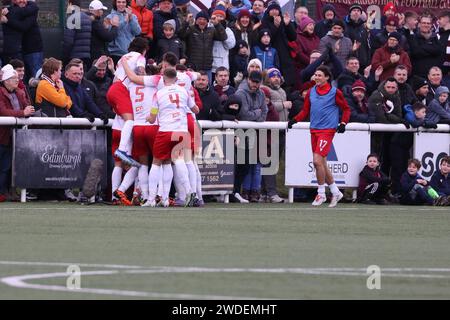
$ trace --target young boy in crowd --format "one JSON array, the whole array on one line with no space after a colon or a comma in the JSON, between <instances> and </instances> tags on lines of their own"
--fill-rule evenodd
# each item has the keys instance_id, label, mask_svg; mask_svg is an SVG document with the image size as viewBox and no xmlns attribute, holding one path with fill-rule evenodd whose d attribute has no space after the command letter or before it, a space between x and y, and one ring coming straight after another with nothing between
<instances>
[{"instance_id":1,"label":"young boy in crowd","mask_svg":"<svg viewBox=\"0 0 450 320\"><path fill-rule=\"evenodd\" d=\"M238 49L238 53L231 57L231 61L230 66L231 70L230 79L233 79L233 83L235 84L235 77L238 77L241 82L243 78L247 76L247 70L249 59L249 51L248 44L243 40L239 40L236 45Z\"/></svg>"},{"instance_id":2,"label":"young boy in crowd","mask_svg":"<svg viewBox=\"0 0 450 320\"><path fill-rule=\"evenodd\" d=\"M426 128L432 128L436 129L438 125L434 122L430 120L425 120L426 116L426 106L419 102L415 102L412 106L408 104L408 105L403 106L404 114L405 119L410 123L413 128L417 128L421 126L422 126Z\"/></svg>"},{"instance_id":3,"label":"young boy in crowd","mask_svg":"<svg viewBox=\"0 0 450 320\"><path fill-rule=\"evenodd\" d=\"M365 166L359 175L360 177L359 181L358 194L357 202L365 204L378 204L383 205L389 203L386 199L388 195L390 180L380 169L380 164L379 160L378 155L374 154L369 154L367 157L367 161Z\"/></svg>"},{"instance_id":4,"label":"young boy in crowd","mask_svg":"<svg viewBox=\"0 0 450 320\"><path fill-rule=\"evenodd\" d=\"M262 29L259 35L259 41L256 45L252 47L251 52L250 59L257 58L262 62L262 70L266 70L271 68L275 68L280 69L280 63L278 54L276 49L271 46L271 35L269 29Z\"/></svg>"},{"instance_id":5,"label":"young boy in crowd","mask_svg":"<svg viewBox=\"0 0 450 320\"><path fill-rule=\"evenodd\" d=\"M449 177L450 169L450 156L447 156L441 159L440 168L435 172L431 178L430 182L430 186L437 192L440 197L440 201L437 201L437 205L450 205L450 175Z\"/></svg>"},{"instance_id":6,"label":"young boy in crowd","mask_svg":"<svg viewBox=\"0 0 450 320\"><path fill-rule=\"evenodd\" d=\"M403 174L400 181L401 187L401 192L400 203L406 205L421 205L425 204L432 205L434 204L434 199L429 195L428 190L429 186L427 181L423 177L418 174L418 172L421 167L421 162L416 159L409 159L408 164L407 171Z\"/></svg>"},{"instance_id":7,"label":"young boy in crowd","mask_svg":"<svg viewBox=\"0 0 450 320\"><path fill-rule=\"evenodd\" d=\"M178 37L175 32L176 24L175 20L171 20L167 20L163 25L163 30L164 38L158 40L157 44L158 48L158 55L157 59L159 62L162 61L162 58L165 53L170 52L174 53L181 65L186 63L186 58L182 41Z\"/></svg>"},{"instance_id":8,"label":"young boy in crowd","mask_svg":"<svg viewBox=\"0 0 450 320\"><path fill-rule=\"evenodd\" d=\"M430 103L427 110L426 121L430 121L436 123L443 123L450 124L450 108L448 100L449 94L449 89L444 86L439 86L435 92L435 97Z\"/></svg>"}]
</instances>

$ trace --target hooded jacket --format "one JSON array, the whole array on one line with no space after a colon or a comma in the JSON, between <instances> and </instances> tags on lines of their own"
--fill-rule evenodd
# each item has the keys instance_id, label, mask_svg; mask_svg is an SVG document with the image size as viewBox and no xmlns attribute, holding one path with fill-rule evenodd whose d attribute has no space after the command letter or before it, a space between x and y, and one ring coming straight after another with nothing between
<instances>
[{"instance_id":1,"label":"hooded jacket","mask_svg":"<svg viewBox=\"0 0 450 320\"><path fill-rule=\"evenodd\" d=\"M218 111L215 115L214 121L222 121L220 120L234 121L237 119L241 109L242 105L242 100L236 95L231 95L225 103L221 105L218 105L216 109ZM238 109L237 110L231 109L228 107L233 104L237 104L238 105Z\"/></svg>"},{"instance_id":2,"label":"hooded jacket","mask_svg":"<svg viewBox=\"0 0 450 320\"><path fill-rule=\"evenodd\" d=\"M319 38L323 38L331 29L331 28L333 21L336 17L336 10L334 6L330 4L326 4L323 8L322 13L323 20L320 21L315 25L314 32ZM330 10L334 13L334 17L333 20L329 20L325 19L325 13Z\"/></svg>"},{"instance_id":3,"label":"hooded jacket","mask_svg":"<svg viewBox=\"0 0 450 320\"><path fill-rule=\"evenodd\" d=\"M445 123L450 124L450 106L447 100L443 105L439 101L439 96L444 92L449 93L449 88L441 86L436 89L435 98L428 106L426 114L425 120L434 123Z\"/></svg>"},{"instance_id":4,"label":"hooded jacket","mask_svg":"<svg viewBox=\"0 0 450 320\"><path fill-rule=\"evenodd\" d=\"M369 43L370 39L369 38L369 34L365 27L365 22L361 19L355 22L354 20L350 19L349 15L344 18L345 30L344 35L350 39L352 43L356 41L361 44L359 48L355 53L358 58L360 62L361 69L363 69L369 65L371 60L371 55Z\"/></svg>"},{"instance_id":5,"label":"hooded jacket","mask_svg":"<svg viewBox=\"0 0 450 320\"><path fill-rule=\"evenodd\" d=\"M377 90L373 92L368 101L369 115L369 122L374 123L382 123L389 124L404 123L405 121L402 117L401 100L398 92L392 95L387 93L384 87L386 81L383 81L379 86ZM389 104L389 100L393 106L392 110L390 110Z\"/></svg>"},{"instance_id":6,"label":"hooded jacket","mask_svg":"<svg viewBox=\"0 0 450 320\"><path fill-rule=\"evenodd\" d=\"M248 80L244 80L235 94L237 96L242 100L242 106L238 118L243 121L252 121L261 122L265 121L267 116L268 110L267 106L265 102L265 98L264 94L260 89L255 92L251 92L248 85Z\"/></svg>"}]
</instances>

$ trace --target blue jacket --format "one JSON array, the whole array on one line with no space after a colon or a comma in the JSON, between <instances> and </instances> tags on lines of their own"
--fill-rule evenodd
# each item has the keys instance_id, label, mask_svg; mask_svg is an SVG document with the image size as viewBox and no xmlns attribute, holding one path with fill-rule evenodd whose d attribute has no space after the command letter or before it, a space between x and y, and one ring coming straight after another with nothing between
<instances>
[{"instance_id":1,"label":"blue jacket","mask_svg":"<svg viewBox=\"0 0 450 320\"><path fill-rule=\"evenodd\" d=\"M425 179L417 173L415 176L411 176L406 170L406 172L402 174L400 181L401 193L404 195L408 196L408 194L412 189L417 182L418 179Z\"/></svg>"},{"instance_id":2,"label":"blue jacket","mask_svg":"<svg viewBox=\"0 0 450 320\"><path fill-rule=\"evenodd\" d=\"M413 128L417 128L424 125L425 121L425 119L417 119L411 105L409 104L403 106L404 116L405 119L410 123Z\"/></svg>"},{"instance_id":3,"label":"blue jacket","mask_svg":"<svg viewBox=\"0 0 450 320\"><path fill-rule=\"evenodd\" d=\"M86 13L82 12L80 14L81 28L76 27L78 11L74 11L67 19L67 22L64 30L63 51L63 55L65 62L73 58L86 59L91 58L91 42L92 20Z\"/></svg>"},{"instance_id":4,"label":"blue jacket","mask_svg":"<svg viewBox=\"0 0 450 320\"><path fill-rule=\"evenodd\" d=\"M92 114L96 117L100 117L103 113L100 108L96 105L92 99L87 93L85 89L79 84L72 81L68 79L64 78L64 87L66 92L70 97L73 103L71 109L70 107L70 112L73 117L79 118L86 117L88 113Z\"/></svg>"},{"instance_id":5,"label":"blue jacket","mask_svg":"<svg viewBox=\"0 0 450 320\"><path fill-rule=\"evenodd\" d=\"M450 109L448 103L446 103L444 107L440 104L438 100L434 99L435 100L432 100L428 107L426 111L426 116L425 120L428 121L435 123L450 123Z\"/></svg>"},{"instance_id":6,"label":"blue jacket","mask_svg":"<svg viewBox=\"0 0 450 320\"><path fill-rule=\"evenodd\" d=\"M238 7L229 7L231 8L229 10L236 19L239 13L239 12L245 9L250 10L252 7L252 3L248 0L243 0L242 2L242 6Z\"/></svg>"},{"instance_id":7,"label":"blue jacket","mask_svg":"<svg viewBox=\"0 0 450 320\"><path fill-rule=\"evenodd\" d=\"M260 60L262 64L262 70L266 70L270 68L275 68L279 69L280 67L279 59L277 51L275 48L269 46L264 49L262 49L259 45L255 45L257 46L252 47L250 58L250 60L256 58Z\"/></svg>"},{"instance_id":8,"label":"blue jacket","mask_svg":"<svg viewBox=\"0 0 450 320\"><path fill-rule=\"evenodd\" d=\"M430 182L430 186L441 196L450 196L450 175L446 175L448 176L446 178L440 171L440 170L437 170L433 175L431 178Z\"/></svg>"},{"instance_id":9,"label":"blue jacket","mask_svg":"<svg viewBox=\"0 0 450 320\"><path fill-rule=\"evenodd\" d=\"M133 13L131 20L125 23L125 13L120 12L112 9L110 14L106 17L112 19L114 15L119 16L120 23L118 29L117 37L111 42L109 44L108 48L110 55L121 56L128 53L128 49L129 45L133 39L141 34L141 28L138 22L137 18Z\"/></svg>"}]
</instances>

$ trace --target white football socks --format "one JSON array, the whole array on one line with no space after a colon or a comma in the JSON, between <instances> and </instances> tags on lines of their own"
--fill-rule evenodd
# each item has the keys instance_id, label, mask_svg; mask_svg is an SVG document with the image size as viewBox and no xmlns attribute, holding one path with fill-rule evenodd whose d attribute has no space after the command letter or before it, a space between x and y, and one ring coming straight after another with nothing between
<instances>
[{"instance_id":1,"label":"white football socks","mask_svg":"<svg viewBox=\"0 0 450 320\"><path fill-rule=\"evenodd\" d=\"M112 193L118 189L121 183L122 179L122 174L123 170L122 167L119 166L115 166L112 172L111 181L112 185ZM117 199L114 197L113 195L113 199Z\"/></svg>"},{"instance_id":2,"label":"white football socks","mask_svg":"<svg viewBox=\"0 0 450 320\"><path fill-rule=\"evenodd\" d=\"M142 199L147 200L149 195L148 176L148 166L146 165L141 165L138 172L139 181L139 185L141 190L141 195Z\"/></svg>"},{"instance_id":3,"label":"white football socks","mask_svg":"<svg viewBox=\"0 0 450 320\"><path fill-rule=\"evenodd\" d=\"M121 135L120 142L118 149L121 151L128 152L126 153L130 152L131 147L130 146L132 143L132 134L134 122L133 120L128 120L126 121L125 121L124 125L121 131Z\"/></svg>"},{"instance_id":4,"label":"white football socks","mask_svg":"<svg viewBox=\"0 0 450 320\"><path fill-rule=\"evenodd\" d=\"M171 190L171 185L173 177L173 173L171 164L163 164L162 169L163 167L163 193L162 197L164 201L165 200L169 198L170 188Z\"/></svg>"},{"instance_id":5,"label":"white football socks","mask_svg":"<svg viewBox=\"0 0 450 320\"><path fill-rule=\"evenodd\" d=\"M148 193L149 191L148 200L150 201L154 201L156 197L157 194L158 184L160 180L160 176L162 175L162 167L158 165L152 164L148 177Z\"/></svg>"},{"instance_id":6,"label":"white football socks","mask_svg":"<svg viewBox=\"0 0 450 320\"><path fill-rule=\"evenodd\" d=\"M185 163L188 171L189 180L191 189L194 192L196 192L197 188L197 172L193 162L192 161L188 161Z\"/></svg>"},{"instance_id":7,"label":"white football socks","mask_svg":"<svg viewBox=\"0 0 450 320\"><path fill-rule=\"evenodd\" d=\"M134 167L131 167L127 172L125 175L123 180L119 188L119 191L126 192L128 189L134 182L138 174L138 168Z\"/></svg>"}]
</instances>

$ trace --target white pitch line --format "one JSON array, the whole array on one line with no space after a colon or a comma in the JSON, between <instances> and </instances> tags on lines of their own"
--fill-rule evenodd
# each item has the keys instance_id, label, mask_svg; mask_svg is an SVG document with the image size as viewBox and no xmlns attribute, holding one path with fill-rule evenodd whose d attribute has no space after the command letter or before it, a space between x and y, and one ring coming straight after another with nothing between
<instances>
[{"instance_id":1,"label":"white pitch line","mask_svg":"<svg viewBox=\"0 0 450 320\"><path fill-rule=\"evenodd\" d=\"M47 273L45 274L37 274L14 276L5 277L0 279L0 281L12 287L28 289L58 291L74 293L85 293L107 295L129 296L134 297L141 297L165 299L181 299L190 300L194 299L203 300L261 300L264 298L211 295L182 294L176 293L168 293L148 292L110 289L90 288L70 289L64 286L50 285L32 284L25 282L28 280L32 280L53 278L68 277L68 273ZM100 275L111 275L120 273L116 270L108 270L104 271L81 272L79 276Z\"/></svg>"},{"instance_id":2,"label":"white pitch line","mask_svg":"<svg viewBox=\"0 0 450 320\"><path fill-rule=\"evenodd\" d=\"M35 266L63 266L76 265L82 267L102 268L131 269L138 269L144 267L139 266L127 265L105 264L91 264L72 262L43 262L21 261L0 261L0 265L12 265Z\"/></svg>"}]
</instances>

